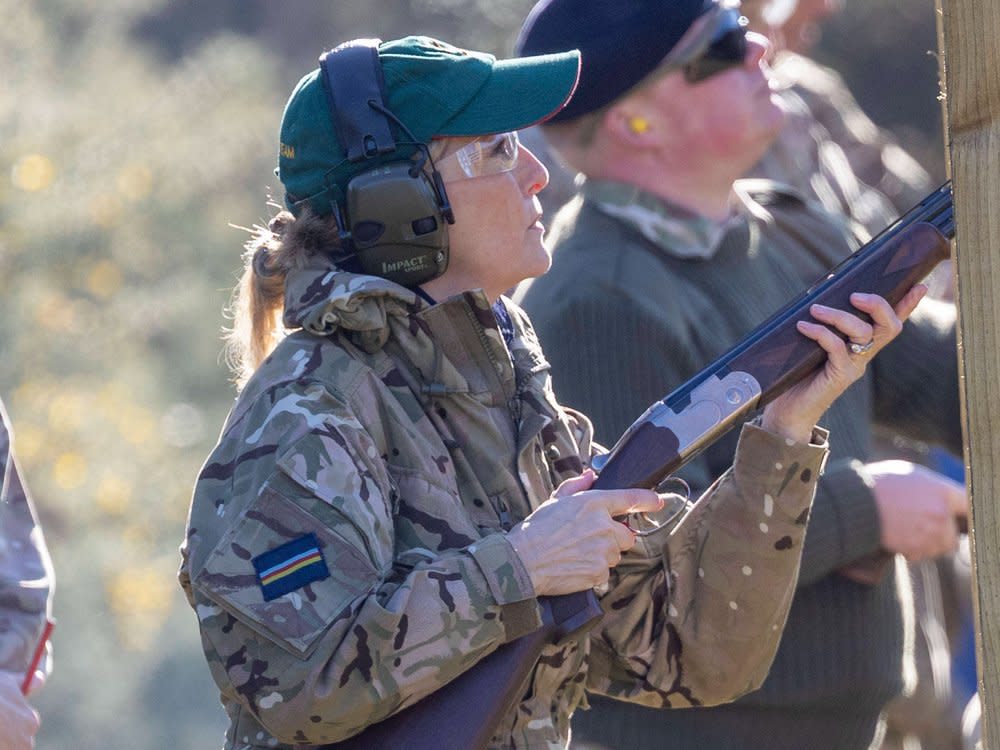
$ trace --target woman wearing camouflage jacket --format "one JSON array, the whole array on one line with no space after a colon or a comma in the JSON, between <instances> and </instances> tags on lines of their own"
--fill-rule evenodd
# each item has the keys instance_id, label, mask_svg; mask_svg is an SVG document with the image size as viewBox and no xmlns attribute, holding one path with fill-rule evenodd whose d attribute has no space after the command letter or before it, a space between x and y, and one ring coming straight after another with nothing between
<instances>
[{"instance_id":1,"label":"woman wearing camouflage jacket","mask_svg":"<svg viewBox=\"0 0 1000 750\"><path fill-rule=\"evenodd\" d=\"M848 354L844 340L874 341L870 354L890 341L923 292L916 287L894 311L880 297L856 302L875 324L841 311L818 310L799 330L828 351L826 368L767 407L757 426L745 426L733 467L670 529L641 539L616 518L630 511L656 511L664 502L651 490L596 491L589 462L597 452L586 417L558 405L552 394L547 364L526 317L502 292L548 268L537 194L547 184L546 170L512 133L561 109L573 92L579 65L577 53L502 61L419 36L373 45L340 47L300 82L284 110L278 170L288 205L249 246L231 341L242 391L195 488L179 577L198 619L208 661L231 721L226 748L305 747L338 742L431 694L502 644L540 627L537 597L600 588L606 616L586 638L545 648L523 697L493 736L492 747L566 747L571 712L593 691L654 706L706 705L731 700L760 684L772 660L794 587L806 518L826 453L825 434L812 426L833 400L864 371L868 356ZM398 220L410 180L433 205ZM383 114L395 139L387 148L370 119ZM376 64L375 97L362 76L368 53Z\"/></svg>"}]
</instances>

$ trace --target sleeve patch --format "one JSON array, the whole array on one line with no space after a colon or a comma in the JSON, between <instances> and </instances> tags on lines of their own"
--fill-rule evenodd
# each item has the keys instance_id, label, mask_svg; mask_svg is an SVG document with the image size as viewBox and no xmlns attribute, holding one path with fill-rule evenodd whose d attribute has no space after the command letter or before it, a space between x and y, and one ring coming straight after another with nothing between
<instances>
[{"instance_id":1,"label":"sleeve patch","mask_svg":"<svg viewBox=\"0 0 1000 750\"><path fill-rule=\"evenodd\" d=\"M347 519L330 517L324 522L268 484L222 536L199 570L193 571L192 588L220 609L216 614L205 612L201 628L211 631L213 639L227 639L235 654L244 643L231 639L229 619L233 617L298 658L308 658L337 619L350 616L352 603L368 595L377 585L381 575L364 552L340 533L340 525L349 526Z\"/></svg>"},{"instance_id":2,"label":"sleeve patch","mask_svg":"<svg viewBox=\"0 0 1000 750\"><path fill-rule=\"evenodd\" d=\"M314 582L328 578L330 573L316 538L313 534L306 534L258 556L252 559L264 600L269 601Z\"/></svg>"}]
</instances>

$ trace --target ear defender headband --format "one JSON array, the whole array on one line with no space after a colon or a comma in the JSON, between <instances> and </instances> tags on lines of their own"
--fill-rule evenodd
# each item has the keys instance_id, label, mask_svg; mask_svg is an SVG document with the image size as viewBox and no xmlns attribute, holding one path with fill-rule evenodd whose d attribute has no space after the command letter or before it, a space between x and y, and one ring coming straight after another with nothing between
<instances>
[{"instance_id":1,"label":"ear defender headband","mask_svg":"<svg viewBox=\"0 0 1000 750\"><path fill-rule=\"evenodd\" d=\"M346 159L352 162L371 162L371 168L359 173L348 182L343 200L331 200L344 251L355 256L362 271L411 287L444 274L448 264L448 225L455 222L441 177L433 163L427 145L418 141L400 120L386 108L383 73L378 54L379 39L366 39L349 42L323 54L319 60L323 85L339 142L344 147ZM408 144L417 148L418 159L394 160L385 156ZM410 140L397 143L392 132L392 123ZM428 162L431 167L431 176L423 168ZM340 193L331 186L331 194Z\"/></svg>"}]
</instances>

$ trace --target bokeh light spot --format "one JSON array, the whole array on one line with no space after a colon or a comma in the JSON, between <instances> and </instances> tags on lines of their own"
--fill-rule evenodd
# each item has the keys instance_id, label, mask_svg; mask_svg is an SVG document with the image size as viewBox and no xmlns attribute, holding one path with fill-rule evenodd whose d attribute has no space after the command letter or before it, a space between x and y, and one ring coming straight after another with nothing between
<instances>
[{"instance_id":1,"label":"bokeh light spot","mask_svg":"<svg viewBox=\"0 0 1000 750\"><path fill-rule=\"evenodd\" d=\"M96 489L96 504L101 510L110 515L117 516L125 514L130 507L132 496L132 485L117 474L106 474L99 483Z\"/></svg>"},{"instance_id":2,"label":"bokeh light spot","mask_svg":"<svg viewBox=\"0 0 1000 750\"><path fill-rule=\"evenodd\" d=\"M24 156L17 160L12 169L12 183L18 188L27 192L39 192L49 187L55 179L55 166L51 159L42 154L32 153Z\"/></svg>"},{"instance_id":3,"label":"bokeh light spot","mask_svg":"<svg viewBox=\"0 0 1000 750\"><path fill-rule=\"evenodd\" d=\"M149 167L144 164L133 163L128 165L119 172L117 183L118 190L122 197L131 202L138 202L148 197L152 189L153 181L153 174Z\"/></svg>"},{"instance_id":4,"label":"bokeh light spot","mask_svg":"<svg viewBox=\"0 0 1000 750\"><path fill-rule=\"evenodd\" d=\"M70 330L74 324L75 310L70 301L61 293L51 290L40 295L34 305L33 316L36 323L49 330L58 331Z\"/></svg>"},{"instance_id":5,"label":"bokeh light spot","mask_svg":"<svg viewBox=\"0 0 1000 750\"><path fill-rule=\"evenodd\" d=\"M122 204L121 200L117 195L105 193L94 196L91 200L89 205L91 221L98 226L106 229L115 226L119 221L122 211Z\"/></svg>"},{"instance_id":6,"label":"bokeh light spot","mask_svg":"<svg viewBox=\"0 0 1000 750\"><path fill-rule=\"evenodd\" d=\"M78 489L86 480L88 469L87 461L82 455L72 452L65 452L58 456L53 466L53 479L59 487L66 490Z\"/></svg>"},{"instance_id":7,"label":"bokeh light spot","mask_svg":"<svg viewBox=\"0 0 1000 750\"><path fill-rule=\"evenodd\" d=\"M161 429L164 440L168 445L180 448L188 447L195 444L202 437L204 430L204 420L200 410L188 403L175 403L168 408L161 421Z\"/></svg>"},{"instance_id":8,"label":"bokeh light spot","mask_svg":"<svg viewBox=\"0 0 1000 750\"><path fill-rule=\"evenodd\" d=\"M156 643L159 630L171 606L175 586L172 575L162 565L148 564L144 566L132 564L124 570L113 572L105 580L105 590L112 610L115 615L118 633L123 646L131 650L144 650Z\"/></svg>"},{"instance_id":9,"label":"bokeh light spot","mask_svg":"<svg viewBox=\"0 0 1000 750\"><path fill-rule=\"evenodd\" d=\"M130 443L134 445L146 445L152 440L156 433L156 421L148 411L139 407L132 406L122 409L119 420L119 430L122 436Z\"/></svg>"},{"instance_id":10,"label":"bokeh light spot","mask_svg":"<svg viewBox=\"0 0 1000 750\"><path fill-rule=\"evenodd\" d=\"M52 399L48 408L48 420L51 431L65 434L78 431L82 427L86 410L83 398L75 393L58 393Z\"/></svg>"},{"instance_id":11,"label":"bokeh light spot","mask_svg":"<svg viewBox=\"0 0 1000 750\"><path fill-rule=\"evenodd\" d=\"M41 454L45 443L44 432L33 423L22 421L17 424L15 432L16 454L21 459L31 462Z\"/></svg>"},{"instance_id":12,"label":"bokeh light spot","mask_svg":"<svg viewBox=\"0 0 1000 750\"><path fill-rule=\"evenodd\" d=\"M94 264L87 276L86 283L88 291L96 297L106 299L115 294L122 285L122 273L120 267L111 260L101 260Z\"/></svg>"}]
</instances>

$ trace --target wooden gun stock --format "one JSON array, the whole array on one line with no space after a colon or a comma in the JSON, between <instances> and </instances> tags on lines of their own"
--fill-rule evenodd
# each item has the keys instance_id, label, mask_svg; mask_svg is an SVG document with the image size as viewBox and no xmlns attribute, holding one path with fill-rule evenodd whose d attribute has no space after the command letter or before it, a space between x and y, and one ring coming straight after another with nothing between
<instances>
[{"instance_id":1,"label":"wooden gun stock","mask_svg":"<svg viewBox=\"0 0 1000 750\"><path fill-rule=\"evenodd\" d=\"M760 326L728 352L649 409L626 432L607 456L594 463L599 473L594 488L653 488L749 415L816 370L824 362L825 352L814 342L797 333L796 321L812 319L807 310L813 302L850 310L849 295L857 291L879 294L894 304L950 253L949 239L953 234L951 183L947 183ZM602 613L596 595L590 590L567 595L539 598L545 623L541 629L500 647L432 695L343 742L323 746L328 750L369 750L373 748L406 748L416 750L482 750L521 698L528 679L545 646L584 632L598 621Z\"/></svg>"}]
</instances>

